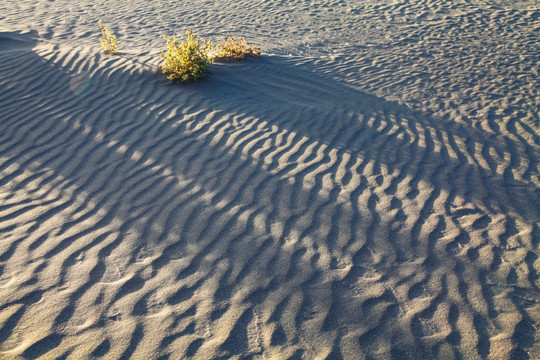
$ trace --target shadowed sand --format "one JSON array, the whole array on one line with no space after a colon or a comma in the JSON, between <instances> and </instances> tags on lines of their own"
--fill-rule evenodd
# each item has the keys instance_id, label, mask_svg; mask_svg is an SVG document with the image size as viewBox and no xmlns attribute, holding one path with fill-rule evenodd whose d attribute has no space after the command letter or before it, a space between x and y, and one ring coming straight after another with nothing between
<instances>
[{"instance_id":1,"label":"shadowed sand","mask_svg":"<svg viewBox=\"0 0 540 360\"><path fill-rule=\"evenodd\" d=\"M401 95L413 90L429 91L424 87L390 85L400 75L368 78L368 69L346 80L346 74L364 59L341 55L327 57L270 55L244 62L215 64L211 78L188 86L171 83L158 73L158 52L131 49L115 57L103 55L98 47L60 41L39 32L3 31L0 35L0 274L0 352L4 358L86 358L153 359L196 358L369 359L460 358L533 359L539 356L540 293L539 156L538 83L522 84L517 72L515 87L500 98L487 99L493 81L454 108L457 97L475 89L448 74L433 82L433 88L453 78L458 89L447 88L454 100ZM454 10L481 21L489 6L470 13L470 4L448 9L417 1L401 7L373 0L373 13L406 15L409 9ZM521 10L538 26L538 10L509 9L497 14L505 21ZM507 65L501 65L499 85L505 85ZM384 50L373 48L373 59L384 59ZM79 24L69 31L79 35ZM478 107L499 109L478 112Z\"/></svg>"}]
</instances>

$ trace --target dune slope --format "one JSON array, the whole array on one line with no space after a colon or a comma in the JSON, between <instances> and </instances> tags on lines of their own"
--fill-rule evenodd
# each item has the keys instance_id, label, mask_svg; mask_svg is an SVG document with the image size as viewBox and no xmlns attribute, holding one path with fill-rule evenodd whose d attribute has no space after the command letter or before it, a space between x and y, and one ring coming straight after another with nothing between
<instances>
[{"instance_id":1,"label":"dune slope","mask_svg":"<svg viewBox=\"0 0 540 360\"><path fill-rule=\"evenodd\" d=\"M17 359L62 358L174 359L178 358L387 359L441 358L448 359L533 359L540 356L540 226L538 36L540 9L531 1L378 1L260 2L200 2L183 6L165 1L120 3L24 2L0 5L0 169L0 357ZM181 33L189 27L206 36L222 37L238 31L262 44L267 55L246 61L214 64L210 78L191 85L172 84L159 73L159 33ZM120 56L105 55L99 47L97 19L104 16L120 40Z\"/></svg>"}]
</instances>

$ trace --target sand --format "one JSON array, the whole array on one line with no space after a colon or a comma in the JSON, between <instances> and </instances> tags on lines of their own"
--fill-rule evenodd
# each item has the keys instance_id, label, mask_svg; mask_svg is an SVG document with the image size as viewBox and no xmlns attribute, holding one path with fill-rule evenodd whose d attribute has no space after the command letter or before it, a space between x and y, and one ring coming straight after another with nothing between
<instances>
[{"instance_id":1,"label":"sand","mask_svg":"<svg viewBox=\"0 0 540 360\"><path fill-rule=\"evenodd\" d=\"M413 0L217 1L37 1L21 0L0 2L0 359L540 359L540 111L539 56L540 6L537 1L481 0L445 1ZM263 47L263 57L213 64L209 78L190 85L169 82L159 71L164 35L183 34L187 28L218 43L233 34ZM99 46L99 18L119 38L119 56L106 55Z\"/></svg>"}]
</instances>

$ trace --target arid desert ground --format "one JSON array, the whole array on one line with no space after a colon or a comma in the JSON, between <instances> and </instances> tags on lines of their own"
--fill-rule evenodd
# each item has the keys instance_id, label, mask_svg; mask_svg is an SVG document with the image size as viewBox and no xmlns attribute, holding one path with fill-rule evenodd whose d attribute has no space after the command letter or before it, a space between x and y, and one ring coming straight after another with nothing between
<instances>
[{"instance_id":1,"label":"arid desert ground","mask_svg":"<svg viewBox=\"0 0 540 360\"><path fill-rule=\"evenodd\" d=\"M0 358L5 359L456 359L540 359L540 3L534 0L237 0L130 0L20 0L0 2ZM214 63L208 77L192 84L172 83L159 71L165 35L183 35L188 28L200 37L218 42L239 35L263 48L261 57ZM117 36L119 55L107 55L100 46L99 19Z\"/></svg>"}]
</instances>

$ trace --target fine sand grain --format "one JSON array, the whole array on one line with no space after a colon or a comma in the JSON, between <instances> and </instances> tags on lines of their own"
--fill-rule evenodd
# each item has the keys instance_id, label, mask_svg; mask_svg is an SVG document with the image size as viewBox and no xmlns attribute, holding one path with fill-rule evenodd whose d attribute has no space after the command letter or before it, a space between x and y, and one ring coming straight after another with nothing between
<instances>
[{"instance_id":1,"label":"fine sand grain","mask_svg":"<svg viewBox=\"0 0 540 360\"><path fill-rule=\"evenodd\" d=\"M0 358L5 359L491 359L540 359L540 7L537 1L481 0L445 1L414 0L226 1L67 1L18 1L0 2ZM242 62L215 63L208 79L187 85L169 82L159 71L162 35L183 34L187 28L216 42L234 34L261 46L265 55ZM99 18L118 38L120 55L105 55L99 45Z\"/></svg>"}]
</instances>

